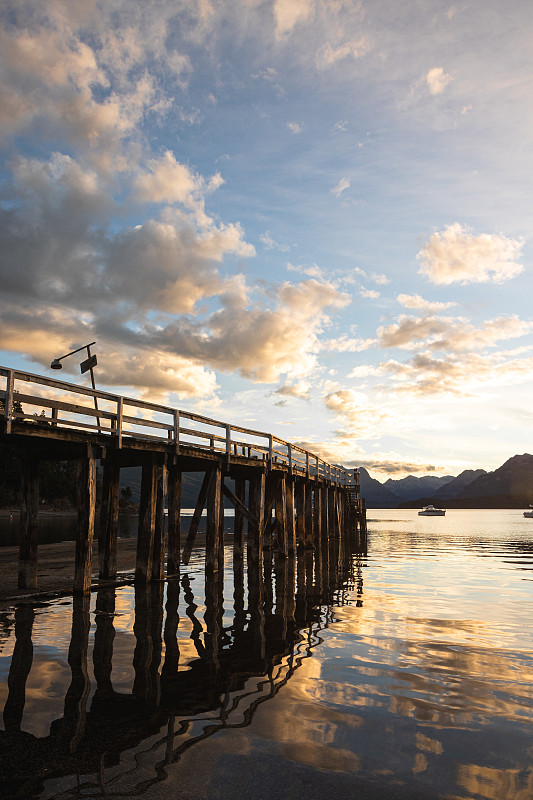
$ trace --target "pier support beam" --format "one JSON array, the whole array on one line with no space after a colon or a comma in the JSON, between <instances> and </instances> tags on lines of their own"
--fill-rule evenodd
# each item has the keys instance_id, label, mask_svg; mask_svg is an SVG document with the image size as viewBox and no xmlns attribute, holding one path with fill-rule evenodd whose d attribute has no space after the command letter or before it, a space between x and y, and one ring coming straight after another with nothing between
<instances>
[{"instance_id":1,"label":"pier support beam","mask_svg":"<svg viewBox=\"0 0 533 800\"><path fill-rule=\"evenodd\" d=\"M92 558L95 516L96 492L96 461L95 452L92 446L88 446L86 455L78 458L78 518L75 563L74 585L73 590L75 594L82 594L90 591L91 583Z\"/></svg>"},{"instance_id":2,"label":"pier support beam","mask_svg":"<svg viewBox=\"0 0 533 800\"><path fill-rule=\"evenodd\" d=\"M221 524L221 505L223 501L221 488L222 480L222 471L219 463L211 469L211 473L207 498L206 544L205 567L207 575L217 572L223 564L223 527Z\"/></svg>"},{"instance_id":3,"label":"pier support beam","mask_svg":"<svg viewBox=\"0 0 533 800\"><path fill-rule=\"evenodd\" d=\"M158 580L164 578L165 572L165 500L167 492L167 483L168 473L166 465L156 467L156 500L155 523L152 570L152 580Z\"/></svg>"},{"instance_id":4,"label":"pier support beam","mask_svg":"<svg viewBox=\"0 0 533 800\"><path fill-rule=\"evenodd\" d=\"M141 491L139 509L139 518L135 578L136 582L146 582L151 580L153 564L153 550L155 531L156 485L156 467L154 459L150 457L143 463L142 471Z\"/></svg>"},{"instance_id":5,"label":"pier support beam","mask_svg":"<svg viewBox=\"0 0 533 800\"><path fill-rule=\"evenodd\" d=\"M98 545L99 555L99 577L105 579L115 579L117 572L117 546L119 502L119 489L120 469L118 464L111 459L106 459L103 464L102 499L100 512Z\"/></svg>"},{"instance_id":6,"label":"pier support beam","mask_svg":"<svg viewBox=\"0 0 533 800\"><path fill-rule=\"evenodd\" d=\"M296 524L296 532L297 544L301 546L305 546L305 503L306 485L304 479L297 479L295 485Z\"/></svg>"},{"instance_id":7,"label":"pier support beam","mask_svg":"<svg viewBox=\"0 0 533 800\"><path fill-rule=\"evenodd\" d=\"M243 558L244 546L244 515L240 506L236 503L234 511L234 525L233 554L234 562L241 562ZM245 480L241 478L235 478L235 495L240 502L244 507L245 501Z\"/></svg>"},{"instance_id":8,"label":"pier support beam","mask_svg":"<svg viewBox=\"0 0 533 800\"><path fill-rule=\"evenodd\" d=\"M18 588L23 589L37 589L37 564L38 530L39 475L39 461L28 457L23 464L22 496L21 501Z\"/></svg>"},{"instance_id":9,"label":"pier support beam","mask_svg":"<svg viewBox=\"0 0 533 800\"><path fill-rule=\"evenodd\" d=\"M167 577L179 573L181 538L181 497L182 473L177 464L173 462L168 469L168 533L167 556Z\"/></svg>"},{"instance_id":10,"label":"pier support beam","mask_svg":"<svg viewBox=\"0 0 533 800\"><path fill-rule=\"evenodd\" d=\"M275 513L278 541L277 551L281 554L286 557L288 553L287 522L287 506L286 489L287 483L284 475L280 475L277 480L275 500Z\"/></svg>"},{"instance_id":11,"label":"pier support beam","mask_svg":"<svg viewBox=\"0 0 533 800\"><path fill-rule=\"evenodd\" d=\"M263 534L265 511L266 477L264 471L250 479L249 488L249 500L251 512L257 521L257 524L248 525L247 554L248 568L253 564L256 568L260 566L262 561L263 541Z\"/></svg>"},{"instance_id":12,"label":"pier support beam","mask_svg":"<svg viewBox=\"0 0 533 800\"><path fill-rule=\"evenodd\" d=\"M286 517L288 553L291 555L295 553L296 549L295 522L295 505L294 501L295 491L295 482L293 476L287 478L286 483Z\"/></svg>"},{"instance_id":13,"label":"pier support beam","mask_svg":"<svg viewBox=\"0 0 533 800\"><path fill-rule=\"evenodd\" d=\"M305 544L307 548L313 548L313 486L311 481L306 481L305 488Z\"/></svg>"}]
</instances>

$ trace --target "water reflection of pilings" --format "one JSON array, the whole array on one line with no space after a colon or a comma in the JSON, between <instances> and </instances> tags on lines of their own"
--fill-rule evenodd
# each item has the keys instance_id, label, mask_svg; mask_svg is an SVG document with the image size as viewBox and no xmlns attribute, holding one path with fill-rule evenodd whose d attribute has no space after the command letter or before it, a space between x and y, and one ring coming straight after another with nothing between
<instances>
[{"instance_id":1,"label":"water reflection of pilings","mask_svg":"<svg viewBox=\"0 0 533 800\"><path fill-rule=\"evenodd\" d=\"M113 765L113 785L120 781L120 753L133 747L143 750L143 741L153 735L147 748L161 748L161 757L155 758L153 779L139 781L135 794L165 777L164 765L176 761L185 750L221 729L249 725L259 705L276 694L320 642L320 631L330 623L330 609L336 601L346 602L341 590L345 586L356 586L362 593L362 574L353 543L330 538L318 557L312 548L301 548L290 558L278 552L264 559L255 551L244 572L242 550L234 562L233 619L224 627L224 592L220 573L207 582L203 596L195 597L188 573L164 582L136 585L132 693L115 692L112 681L115 634L116 589L100 588L96 599L93 662L96 688L89 708L90 688L87 664L90 623L89 595L74 599L71 640L68 657L72 678L65 697L64 716L52 723L49 736L40 738L21 733L24 719L25 689L33 658L32 631L34 612L32 606L19 606L15 619L15 643L9 679L9 694L4 709L5 733L1 735L4 749L0 771L12 776L3 788L19 793L23 786L38 786L45 777L93 773L99 775L99 786L77 785L63 796L96 796L105 795L106 770ZM181 595L197 656L180 665L179 631ZM204 722L198 715L208 714Z\"/></svg>"}]
</instances>

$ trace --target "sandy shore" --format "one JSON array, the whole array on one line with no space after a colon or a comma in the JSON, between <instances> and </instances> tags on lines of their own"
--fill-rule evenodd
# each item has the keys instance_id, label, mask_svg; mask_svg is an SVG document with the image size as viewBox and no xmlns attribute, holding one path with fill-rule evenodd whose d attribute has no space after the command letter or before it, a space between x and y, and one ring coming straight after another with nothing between
<instances>
[{"instance_id":1,"label":"sandy shore","mask_svg":"<svg viewBox=\"0 0 533 800\"><path fill-rule=\"evenodd\" d=\"M38 551L38 592L21 591L17 589L18 571L18 547L8 547L0 548L0 606L10 605L11 602L26 596L45 593L72 593L74 570L75 542L71 541L40 545ZM118 569L120 578L125 579L132 577L135 567L137 542L135 538L119 539L118 548ZM97 544L95 541L93 555L93 579L96 585L98 581L98 563Z\"/></svg>"}]
</instances>

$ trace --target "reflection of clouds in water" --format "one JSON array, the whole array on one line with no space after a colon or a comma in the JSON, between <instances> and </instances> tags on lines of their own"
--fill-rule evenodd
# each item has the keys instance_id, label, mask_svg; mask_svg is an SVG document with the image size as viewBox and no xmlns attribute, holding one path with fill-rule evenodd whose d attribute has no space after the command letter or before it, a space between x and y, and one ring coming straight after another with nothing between
<instances>
[{"instance_id":1,"label":"reflection of clouds in water","mask_svg":"<svg viewBox=\"0 0 533 800\"><path fill-rule=\"evenodd\" d=\"M51 722L62 716L64 708L64 698L71 681L72 674L66 659L56 661L42 660L36 652L26 686L25 703L22 730L34 735L43 737L49 735Z\"/></svg>"},{"instance_id":2,"label":"reflection of clouds in water","mask_svg":"<svg viewBox=\"0 0 533 800\"><path fill-rule=\"evenodd\" d=\"M487 800L529 800L533 795L533 767L525 771L518 769L500 769L472 764L461 764L458 769L457 783L473 796L477 796Z\"/></svg>"}]
</instances>

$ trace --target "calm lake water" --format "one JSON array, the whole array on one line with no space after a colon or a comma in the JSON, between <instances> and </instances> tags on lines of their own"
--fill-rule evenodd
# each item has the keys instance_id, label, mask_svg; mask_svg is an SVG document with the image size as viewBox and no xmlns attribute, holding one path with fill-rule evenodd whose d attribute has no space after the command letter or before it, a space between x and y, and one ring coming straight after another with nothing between
<instances>
[{"instance_id":1,"label":"calm lake water","mask_svg":"<svg viewBox=\"0 0 533 800\"><path fill-rule=\"evenodd\" d=\"M130 586L99 592L83 602L64 598L0 612L0 701L6 731L1 733L0 797L63 799L86 797L232 799L352 798L478 800L529 800L533 799L533 522L518 511L448 511L445 517L418 517L416 511L370 510L366 551L342 550L334 540L317 564L310 555L279 563L267 556L263 578L234 571L228 546L223 581L205 586L202 551L198 548L179 579L144 590Z\"/></svg>"}]
</instances>

